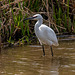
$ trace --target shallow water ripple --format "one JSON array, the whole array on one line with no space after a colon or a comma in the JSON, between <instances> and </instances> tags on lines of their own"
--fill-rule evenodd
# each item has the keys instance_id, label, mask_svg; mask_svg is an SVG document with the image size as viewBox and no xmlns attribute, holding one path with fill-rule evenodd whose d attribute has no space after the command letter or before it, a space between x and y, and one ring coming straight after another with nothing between
<instances>
[{"instance_id":1,"label":"shallow water ripple","mask_svg":"<svg viewBox=\"0 0 75 75\"><path fill-rule=\"evenodd\" d=\"M2 50L2 52L0 56L0 75L35 75L33 74L38 75L68 75L66 74L71 75L75 75L75 42L58 42L61 44L57 47L53 47L54 55L54 57L51 56L51 54L49 46L45 46L46 57L45 55L45 57L41 57L43 53L40 45L32 45L20 47L5 49L6 50Z\"/></svg>"}]
</instances>

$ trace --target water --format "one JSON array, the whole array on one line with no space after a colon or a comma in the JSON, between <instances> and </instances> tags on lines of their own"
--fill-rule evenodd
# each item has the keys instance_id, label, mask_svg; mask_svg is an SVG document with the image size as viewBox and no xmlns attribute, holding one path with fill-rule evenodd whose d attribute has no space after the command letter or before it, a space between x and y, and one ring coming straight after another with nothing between
<instances>
[{"instance_id":1,"label":"water","mask_svg":"<svg viewBox=\"0 0 75 75\"><path fill-rule=\"evenodd\" d=\"M0 75L75 75L75 41L63 42L62 41L58 43L61 44L57 47L53 47L54 55L54 57L52 58L49 46L45 46L45 49L46 55L47 56L43 57L42 56L43 53L40 45L29 45L21 47L11 48L3 50L2 49L2 53L0 55Z\"/></svg>"}]
</instances>

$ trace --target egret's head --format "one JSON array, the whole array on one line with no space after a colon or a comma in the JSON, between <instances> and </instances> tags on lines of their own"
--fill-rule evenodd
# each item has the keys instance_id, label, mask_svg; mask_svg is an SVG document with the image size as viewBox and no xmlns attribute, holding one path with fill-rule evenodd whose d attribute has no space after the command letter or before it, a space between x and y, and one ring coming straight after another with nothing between
<instances>
[{"instance_id":1,"label":"egret's head","mask_svg":"<svg viewBox=\"0 0 75 75\"><path fill-rule=\"evenodd\" d=\"M37 14L32 17L24 19L23 21L25 20L29 20L27 19L32 20L39 20L44 18L39 14Z\"/></svg>"},{"instance_id":2,"label":"egret's head","mask_svg":"<svg viewBox=\"0 0 75 75\"><path fill-rule=\"evenodd\" d=\"M40 14L39 14L37 14L33 16L34 20L44 19L43 18Z\"/></svg>"}]
</instances>

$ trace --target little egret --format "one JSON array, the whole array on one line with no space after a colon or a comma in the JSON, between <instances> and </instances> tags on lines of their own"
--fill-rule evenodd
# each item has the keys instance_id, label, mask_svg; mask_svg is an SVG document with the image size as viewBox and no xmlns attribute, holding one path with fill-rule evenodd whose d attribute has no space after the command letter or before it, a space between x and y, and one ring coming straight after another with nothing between
<instances>
[{"instance_id":1,"label":"little egret","mask_svg":"<svg viewBox=\"0 0 75 75\"><path fill-rule=\"evenodd\" d=\"M35 32L36 35L39 41L42 46L43 50L43 54L45 57L44 44L45 44L50 46L51 48L51 53L53 57L53 54L52 45L57 46L59 45L58 42L55 32L53 31L54 30L49 27L41 23L43 23L43 17L39 14L37 14L32 17L28 18L27 18L22 21L24 21L30 19L28 20L34 19L32 20L37 20L37 21L34 28Z\"/></svg>"}]
</instances>

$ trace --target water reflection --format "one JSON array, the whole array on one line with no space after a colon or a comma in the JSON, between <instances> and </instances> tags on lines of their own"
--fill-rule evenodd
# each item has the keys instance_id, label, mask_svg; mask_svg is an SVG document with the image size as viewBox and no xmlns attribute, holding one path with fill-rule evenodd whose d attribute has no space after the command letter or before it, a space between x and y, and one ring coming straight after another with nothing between
<instances>
[{"instance_id":1,"label":"water reflection","mask_svg":"<svg viewBox=\"0 0 75 75\"><path fill-rule=\"evenodd\" d=\"M68 75L66 74L71 75L75 75L75 42L60 42L60 43L59 47L53 47L54 53L54 57L52 57L49 49L49 46L45 46L46 55L45 57L41 57L42 53L43 55L42 51L41 46L37 45L33 45L20 47L16 48L11 48L3 50L2 49L2 54L0 56L0 75L35 75L33 74L38 75Z\"/></svg>"}]
</instances>

